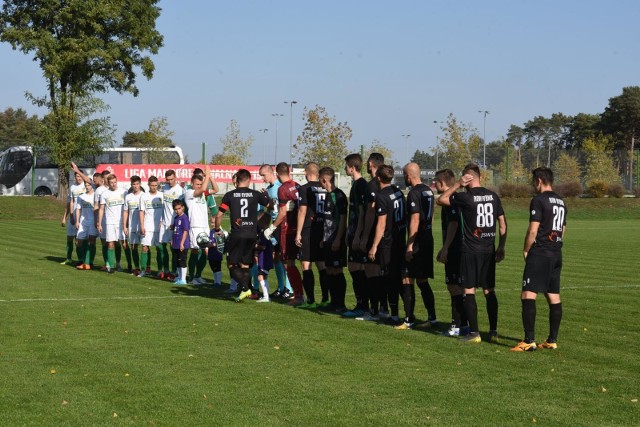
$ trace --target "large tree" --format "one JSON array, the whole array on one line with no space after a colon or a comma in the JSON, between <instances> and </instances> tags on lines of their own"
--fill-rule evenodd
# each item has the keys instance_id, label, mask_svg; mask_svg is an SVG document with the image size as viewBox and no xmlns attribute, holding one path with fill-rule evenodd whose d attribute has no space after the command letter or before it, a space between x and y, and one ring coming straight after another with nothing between
<instances>
[{"instance_id":1,"label":"large tree","mask_svg":"<svg viewBox=\"0 0 640 427\"><path fill-rule=\"evenodd\" d=\"M220 145L221 151L213 155L211 161L212 164L227 165L239 165L241 166L249 164L249 155L251 147L254 141L254 137L250 134L245 138L243 138L237 121L232 119L229 126L227 128L227 134L220 139Z\"/></svg>"},{"instance_id":2,"label":"large tree","mask_svg":"<svg viewBox=\"0 0 640 427\"><path fill-rule=\"evenodd\" d=\"M29 117L26 111L20 108L16 109L8 108L0 113L0 151L15 145L32 145L36 143L40 133L41 120L35 115Z\"/></svg>"},{"instance_id":3,"label":"large tree","mask_svg":"<svg viewBox=\"0 0 640 427\"><path fill-rule=\"evenodd\" d=\"M154 66L148 54L156 54L162 45L163 38L155 28L155 23L160 14L157 0L52 0L43 1L22 0L5 0L0 17L0 41L8 42L13 48L27 54L33 54L34 61L38 62L47 83L47 96L31 99L38 105L47 107L49 111L47 123L49 137L45 138L53 161L59 164L60 197L65 197L68 186L67 171L75 153L90 154L92 147L82 140L75 139L85 133L69 133L70 129L77 128L83 120L78 117L77 105L81 98L90 99L94 93L112 89L119 93L127 92L137 96L136 76L139 69L148 80L153 76Z\"/></svg>"},{"instance_id":4,"label":"large tree","mask_svg":"<svg viewBox=\"0 0 640 427\"><path fill-rule=\"evenodd\" d=\"M340 171L344 165L344 159L348 153L346 143L352 138L352 131L346 122L336 122L335 117L330 117L327 113L325 108L317 105L312 109L305 108L303 114L305 121L305 125L301 135L297 137L297 141L294 145L294 151L298 153L297 157L301 162L306 163L312 161L318 163L321 167L326 166L330 166L336 171Z\"/></svg>"},{"instance_id":5,"label":"large tree","mask_svg":"<svg viewBox=\"0 0 640 427\"><path fill-rule=\"evenodd\" d=\"M371 153L375 153L374 152L382 154L385 160L385 164L394 166L393 156L393 152L387 146L376 139L374 139L369 147L365 147L365 152L364 159L367 160Z\"/></svg>"},{"instance_id":6,"label":"large tree","mask_svg":"<svg viewBox=\"0 0 640 427\"><path fill-rule=\"evenodd\" d=\"M444 135L439 140L439 168L449 168L458 173L470 162L481 163L481 139L478 134L476 129L467 124L461 123L450 113L446 120L446 124L441 127Z\"/></svg>"},{"instance_id":7,"label":"large tree","mask_svg":"<svg viewBox=\"0 0 640 427\"><path fill-rule=\"evenodd\" d=\"M162 148L169 147L173 145L172 139L174 132L170 130L167 117L156 117L151 120L149 124L148 129L141 132L125 132L122 138L123 142L122 147L136 147L149 149L149 163L170 163L169 156L162 152Z\"/></svg>"}]
</instances>

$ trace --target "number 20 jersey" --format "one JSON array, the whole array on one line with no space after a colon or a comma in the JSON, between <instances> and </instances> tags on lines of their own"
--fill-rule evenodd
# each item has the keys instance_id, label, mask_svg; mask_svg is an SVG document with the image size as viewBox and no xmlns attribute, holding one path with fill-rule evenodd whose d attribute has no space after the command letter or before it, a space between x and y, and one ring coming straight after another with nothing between
<instances>
[{"instance_id":1,"label":"number 20 jersey","mask_svg":"<svg viewBox=\"0 0 640 427\"><path fill-rule=\"evenodd\" d=\"M564 200L554 192L548 191L537 195L532 200L530 206L530 222L540 222L535 242L530 251L545 256L551 256L561 250L563 243L563 228L566 224L566 217L567 209Z\"/></svg>"},{"instance_id":2,"label":"number 20 jersey","mask_svg":"<svg viewBox=\"0 0 640 427\"><path fill-rule=\"evenodd\" d=\"M504 214L500 199L496 193L483 187L478 187L474 188L467 188L465 192L454 193L450 198L452 205L458 208L460 212L463 224L462 230L463 234L462 247L462 252L473 253L492 253L495 249L494 242L495 242L497 223L497 218Z\"/></svg>"}]
</instances>

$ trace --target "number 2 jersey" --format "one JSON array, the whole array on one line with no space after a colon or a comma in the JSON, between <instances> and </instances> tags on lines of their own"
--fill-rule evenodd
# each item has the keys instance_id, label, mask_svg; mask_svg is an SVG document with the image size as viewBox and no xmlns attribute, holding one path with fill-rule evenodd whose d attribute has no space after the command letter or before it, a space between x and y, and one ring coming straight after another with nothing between
<instances>
[{"instance_id":1,"label":"number 2 jersey","mask_svg":"<svg viewBox=\"0 0 640 427\"><path fill-rule=\"evenodd\" d=\"M552 256L560 252L563 244L563 228L566 224L566 217L567 209L564 200L553 191L548 191L537 195L532 200L530 206L530 222L539 222L539 226L535 241L529 252L544 256Z\"/></svg>"},{"instance_id":2,"label":"number 2 jersey","mask_svg":"<svg viewBox=\"0 0 640 427\"><path fill-rule=\"evenodd\" d=\"M246 187L241 187L225 193L219 208L220 212L225 212L229 211L230 215L231 232L249 236L257 236L258 205L265 207L269 204L269 198L266 193L257 191Z\"/></svg>"},{"instance_id":3,"label":"number 2 jersey","mask_svg":"<svg viewBox=\"0 0 640 427\"><path fill-rule=\"evenodd\" d=\"M456 207L460 210L461 219L463 223L462 232L462 252L471 253L492 253L495 249L494 241L495 243L497 218L504 214L503 208L499 197L496 193L483 187L477 187L473 188L467 188L465 192L454 193L450 198L452 206Z\"/></svg>"}]
</instances>

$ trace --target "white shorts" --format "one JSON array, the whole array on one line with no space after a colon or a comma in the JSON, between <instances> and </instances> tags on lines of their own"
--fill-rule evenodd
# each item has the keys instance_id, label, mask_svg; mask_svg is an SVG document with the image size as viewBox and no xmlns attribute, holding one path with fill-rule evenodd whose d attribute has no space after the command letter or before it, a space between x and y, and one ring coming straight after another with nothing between
<instances>
[{"instance_id":1,"label":"white shorts","mask_svg":"<svg viewBox=\"0 0 640 427\"><path fill-rule=\"evenodd\" d=\"M71 224L71 221L70 216L69 219L67 221L66 233L67 237L76 237L78 231L75 226L75 224Z\"/></svg>"},{"instance_id":2,"label":"white shorts","mask_svg":"<svg viewBox=\"0 0 640 427\"><path fill-rule=\"evenodd\" d=\"M162 223L160 226L159 235L159 242L162 243L169 243L169 245L172 241L173 232L169 227L171 226L166 226Z\"/></svg>"},{"instance_id":3,"label":"white shorts","mask_svg":"<svg viewBox=\"0 0 640 427\"><path fill-rule=\"evenodd\" d=\"M141 243L141 236L139 231L129 231L129 235L127 239L127 242L132 245L136 245Z\"/></svg>"},{"instance_id":4,"label":"white shorts","mask_svg":"<svg viewBox=\"0 0 640 427\"><path fill-rule=\"evenodd\" d=\"M159 231L155 230L157 231L146 231L145 235L141 237L141 244L144 246L156 246L159 242Z\"/></svg>"},{"instance_id":5,"label":"white shorts","mask_svg":"<svg viewBox=\"0 0 640 427\"><path fill-rule=\"evenodd\" d=\"M106 242L113 242L120 241L124 240L123 232L120 226L116 224L107 224L106 229L105 238ZM103 230L105 229L103 226Z\"/></svg>"},{"instance_id":6,"label":"white shorts","mask_svg":"<svg viewBox=\"0 0 640 427\"><path fill-rule=\"evenodd\" d=\"M82 226L82 223L77 231L76 239L81 240L86 240L91 237L96 237L98 236L98 232L95 226L94 225L86 226Z\"/></svg>"},{"instance_id":7,"label":"white shorts","mask_svg":"<svg viewBox=\"0 0 640 427\"><path fill-rule=\"evenodd\" d=\"M190 244L190 248L193 249L200 249L200 248L197 243L197 236L201 233L205 233L209 238L210 232L210 231L208 227L191 227L189 231Z\"/></svg>"}]
</instances>

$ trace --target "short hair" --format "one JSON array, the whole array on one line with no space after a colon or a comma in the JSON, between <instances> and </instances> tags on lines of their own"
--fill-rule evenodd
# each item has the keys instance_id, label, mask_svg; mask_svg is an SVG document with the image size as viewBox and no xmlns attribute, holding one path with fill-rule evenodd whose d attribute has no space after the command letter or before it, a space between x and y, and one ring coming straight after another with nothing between
<instances>
[{"instance_id":1,"label":"short hair","mask_svg":"<svg viewBox=\"0 0 640 427\"><path fill-rule=\"evenodd\" d=\"M141 178L139 176L135 175L133 176L131 176L130 180L131 184L135 183L136 182L141 182Z\"/></svg>"},{"instance_id":2,"label":"short hair","mask_svg":"<svg viewBox=\"0 0 640 427\"><path fill-rule=\"evenodd\" d=\"M101 178L103 177L101 173L97 172L96 171L93 175L93 179L95 180L97 178Z\"/></svg>"},{"instance_id":3,"label":"short hair","mask_svg":"<svg viewBox=\"0 0 640 427\"><path fill-rule=\"evenodd\" d=\"M107 182L109 182L111 180L117 180L117 179L116 175L112 174L109 174L107 177Z\"/></svg>"},{"instance_id":4,"label":"short hair","mask_svg":"<svg viewBox=\"0 0 640 427\"><path fill-rule=\"evenodd\" d=\"M454 172L450 169L444 169L437 171L435 174L435 179L444 183L448 186L453 186L455 182L455 176Z\"/></svg>"},{"instance_id":5,"label":"short hair","mask_svg":"<svg viewBox=\"0 0 640 427\"><path fill-rule=\"evenodd\" d=\"M262 171L263 169L268 170L272 173L273 173L273 166L269 164L262 164L259 169L259 171Z\"/></svg>"},{"instance_id":6,"label":"short hair","mask_svg":"<svg viewBox=\"0 0 640 427\"><path fill-rule=\"evenodd\" d=\"M204 179L204 177L200 174L194 174L191 179L192 184L195 180L203 181Z\"/></svg>"},{"instance_id":7,"label":"short hair","mask_svg":"<svg viewBox=\"0 0 640 427\"><path fill-rule=\"evenodd\" d=\"M462 172L462 175L469 174L467 173L472 172L475 173L479 178L481 175L480 170L478 165L474 163L468 163L464 168Z\"/></svg>"},{"instance_id":8,"label":"short hair","mask_svg":"<svg viewBox=\"0 0 640 427\"><path fill-rule=\"evenodd\" d=\"M369 155L368 162L371 162L374 166L379 167L379 166L384 164L384 156L380 153L374 152Z\"/></svg>"},{"instance_id":9,"label":"short hair","mask_svg":"<svg viewBox=\"0 0 640 427\"><path fill-rule=\"evenodd\" d=\"M176 174L175 170L171 169L170 169L165 172L165 178L167 178L171 176L175 176Z\"/></svg>"},{"instance_id":10,"label":"short hair","mask_svg":"<svg viewBox=\"0 0 640 427\"><path fill-rule=\"evenodd\" d=\"M101 174L103 178L107 178L110 174L111 176L111 171L108 169L106 169L102 171Z\"/></svg>"},{"instance_id":11,"label":"short hair","mask_svg":"<svg viewBox=\"0 0 640 427\"><path fill-rule=\"evenodd\" d=\"M320 169L318 164L314 162L308 162L304 169L304 171L313 175L318 175Z\"/></svg>"},{"instance_id":12,"label":"short hair","mask_svg":"<svg viewBox=\"0 0 640 427\"><path fill-rule=\"evenodd\" d=\"M239 183L243 182L250 181L251 177L251 176L250 172L246 169L239 169L236 174L237 182Z\"/></svg>"},{"instance_id":13,"label":"short hair","mask_svg":"<svg viewBox=\"0 0 640 427\"><path fill-rule=\"evenodd\" d=\"M335 171L330 167L324 167L320 169L319 174L320 177L328 177L331 183L333 184L335 179Z\"/></svg>"},{"instance_id":14,"label":"short hair","mask_svg":"<svg viewBox=\"0 0 640 427\"><path fill-rule=\"evenodd\" d=\"M546 167L538 167L532 171L532 178L534 185L539 178L543 184L548 185L553 185L554 180L554 176L553 172L550 168Z\"/></svg>"},{"instance_id":15,"label":"short hair","mask_svg":"<svg viewBox=\"0 0 640 427\"><path fill-rule=\"evenodd\" d=\"M183 206L184 208L184 203L182 199L174 199L172 202L172 206L174 209L178 206Z\"/></svg>"},{"instance_id":16,"label":"short hair","mask_svg":"<svg viewBox=\"0 0 640 427\"><path fill-rule=\"evenodd\" d=\"M194 168L192 175L204 175L204 173L203 169L199 168Z\"/></svg>"},{"instance_id":17,"label":"short hair","mask_svg":"<svg viewBox=\"0 0 640 427\"><path fill-rule=\"evenodd\" d=\"M376 178L377 176L381 182L386 184L391 183L392 180L394 176L394 169L392 166L383 164L377 168L376 174Z\"/></svg>"},{"instance_id":18,"label":"short hair","mask_svg":"<svg viewBox=\"0 0 640 427\"><path fill-rule=\"evenodd\" d=\"M284 175L289 174L289 165L285 162L281 162L277 164L276 169L276 173L279 175Z\"/></svg>"},{"instance_id":19,"label":"short hair","mask_svg":"<svg viewBox=\"0 0 640 427\"><path fill-rule=\"evenodd\" d=\"M157 177L152 175L152 176L149 177L148 182L149 184L153 182L158 182L158 178Z\"/></svg>"},{"instance_id":20,"label":"short hair","mask_svg":"<svg viewBox=\"0 0 640 427\"><path fill-rule=\"evenodd\" d=\"M345 158L345 163L347 167L351 167L355 168L358 172L361 172L362 166L362 156L358 153L354 153L347 155Z\"/></svg>"}]
</instances>

